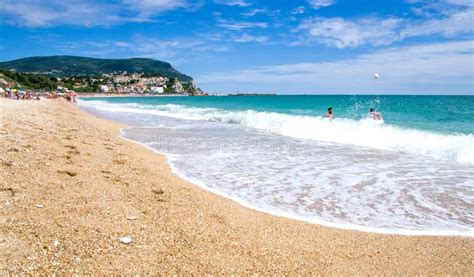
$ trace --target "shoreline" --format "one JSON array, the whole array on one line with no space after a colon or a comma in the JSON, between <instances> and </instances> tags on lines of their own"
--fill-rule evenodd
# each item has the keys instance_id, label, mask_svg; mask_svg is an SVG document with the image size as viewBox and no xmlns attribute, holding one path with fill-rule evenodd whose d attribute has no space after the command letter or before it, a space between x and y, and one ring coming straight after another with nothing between
<instances>
[{"instance_id":1,"label":"shoreline","mask_svg":"<svg viewBox=\"0 0 474 277\"><path fill-rule=\"evenodd\" d=\"M376 228L352 224L343 224L333 223L321 220L308 218L301 216L296 216L289 213L275 212L257 207L249 203L214 189L210 188L204 183L194 179L189 178L178 172L178 171L172 164L166 154L158 152L158 151L142 143L123 137L121 132L125 129L129 128L129 126L125 126L121 131L120 138L122 139L139 145L158 155L164 156L171 172L184 180L209 192L234 202L243 207L259 212L274 216L312 224L323 227L337 229L341 230L384 235L407 236L448 237L457 237L474 238L474 232L460 231L428 231L406 230L383 230Z\"/></svg>"},{"instance_id":2,"label":"shoreline","mask_svg":"<svg viewBox=\"0 0 474 277\"><path fill-rule=\"evenodd\" d=\"M417 274L421 273L474 275L474 255L470 250L474 248L474 239L467 237L411 236L389 235L337 229L294 220L250 209L189 182L174 174L164 155L153 152L136 142L121 138L120 131L124 126L95 116L61 100L42 100L38 102L2 100L0 104L2 112L2 178L5 182L0 193L3 213L2 250L0 272L15 272L188 273L260 273L265 274L288 273L336 273L345 275L358 273ZM122 245L117 239L125 234L133 238L130 245ZM139 215L137 220L126 220L132 214ZM52 245L55 238L59 241L58 246Z\"/></svg>"}]
</instances>

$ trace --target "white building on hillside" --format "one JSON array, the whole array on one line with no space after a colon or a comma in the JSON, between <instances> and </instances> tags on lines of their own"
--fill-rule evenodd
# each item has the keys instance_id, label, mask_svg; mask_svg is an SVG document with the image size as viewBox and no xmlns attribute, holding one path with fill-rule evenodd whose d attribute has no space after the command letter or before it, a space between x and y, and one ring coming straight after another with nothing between
<instances>
[{"instance_id":1,"label":"white building on hillside","mask_svg":"<svg viewBox=\"0 0 474 277\"><path fill-rule=\"evenodd\" d=\"M109 91L109 87L105 85L100 85L100 87L99 87L101 92L108 93Z\"/></svg>"},{"instance_id":2,"label":"white building on hillside","mask_svg":"<svg viewBox=\"0 0 474 277\"><path fill-rule=\"evenodd\" d=\"M153 86L151 87L150 88L151 93L158 93L160 94L164 92L164 88L162 87Z\"/></svg>"}]
</instances>

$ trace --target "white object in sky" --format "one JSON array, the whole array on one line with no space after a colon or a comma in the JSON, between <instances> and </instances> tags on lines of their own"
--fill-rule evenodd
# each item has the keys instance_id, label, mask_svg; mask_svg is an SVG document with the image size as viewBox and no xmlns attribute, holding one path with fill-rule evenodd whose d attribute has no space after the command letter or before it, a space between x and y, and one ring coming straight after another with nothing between
<instances>
[{"instance_id":1,"label":"white object in sky","mask_svg":"<svg viewBox=\"0 0 474 277\"><path fill-rule=\"evenodd\" d=\"M380 77L378 73L374 73L374 79L379 79L379 77Z\"/></svg>"}]
</instances>

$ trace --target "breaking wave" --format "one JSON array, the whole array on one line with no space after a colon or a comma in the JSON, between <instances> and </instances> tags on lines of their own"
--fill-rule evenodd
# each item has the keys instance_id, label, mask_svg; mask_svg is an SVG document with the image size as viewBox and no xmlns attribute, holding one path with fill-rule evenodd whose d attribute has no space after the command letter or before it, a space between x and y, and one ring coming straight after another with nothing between
<instances>
[{"instance_id":1,"label":"breaking wave","mask_svg":"<svg viewBox=\"0 0 474 277\"><path fill-rule=\"evenodd\" d=\"M112 103L95 101L80 101L80 105L86 107L92 107L96 109L113 112L123 112L143 114L151 114L189 120L197 120L214 121L233 124L239 124L247 127L259 129L285 136L303 139L307 139L366 147L377 149L428 156L442 160L449 160L466 163L474 163L474 134L444 134L412 129L404 128L367 119L357 120L345 118L338 118L330 120L321 117L297 115L249 110L226 110L211 108L198 108L172 104L158 105L142 105L134 103Z\"/></svg>"}]
</instances>

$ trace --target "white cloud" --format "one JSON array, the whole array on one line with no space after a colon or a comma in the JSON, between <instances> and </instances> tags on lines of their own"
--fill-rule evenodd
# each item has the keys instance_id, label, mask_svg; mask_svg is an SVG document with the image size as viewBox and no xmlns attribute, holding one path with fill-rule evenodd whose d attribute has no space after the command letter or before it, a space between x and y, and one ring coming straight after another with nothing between
<instances>
[{"instance_id":1,"label":"white cloud","mask_svg":"<svg viewBox=\"0 0 474 277\"><path fill-rule=\"evenodd\" d=\"M215 3L220 4L231 6L235 6L246 7L252 5L250 2L243 0L215 0Z\"/></svg>"},{"instance_id":2,"label":"white cloud","mask_svg":"<svg viewBox=\"0 0 474 277\"><path fill-rule=\"evenodd\" d=\"M63 0L59 1L47 0L2 0L0 4L0 23L28 27L45 27L61 25L71 25L90 26L111 25L120 24L126 22L146 21L151 17L167 11L182 8L191 9L199 7L199 1L183 0L128 0L108 2L104 1L82 0Z\"/></svg>"},{"instance_id":3,"label":"white cloud","mask_svg":"<svg viewBox=\"0 0 474 277\"><path fill-rule=\"evenodd\" d=\"M280 12L280 10L273 10L257 8L255 9L253 9L246 12L241 13L241 15L246 16L254 16L258 14L262 14L270 16L275 16L279 14Z\"/></svg>"},{"instance_id":4,"label":"white cloud","mask_svg":"<svg viewBox=\"0 0 474 277\"><path fill-rule=\"evenodd\" d=\"M301 14L305 13L305 7L303 6L299 6L292 10L292 14Z\"/></svg>"},{"instance_id":5,"label":"white cloud","mask_svg":"<svg viewBox=\"0 0 474 277\"><path fill-rule=\"evenodd\" d=\"M447 3L431 3L412 8L412 12L421 17L421 19L403 18L382 18L372 17L360 18L351 20L338 17L329 18L323 17L316 17L303 20L296 30L302 32L303 36L293 42L292 45L305 45L317 43L339 48L354 47L366 45L373 45L375 46L386 45L412 37L433 36L438 36L450 38L465 34L474 34L474 4L468 2L463 0L447 0L452 6Z\"/></svg>"},{"instance_id":6,"label":"white cloud","mask_svg":"<svg viewBox=\"0 0 474 277\"><path fill-rule=\"evenodd\" d=\"M473 7L449 12L449 13L441 18L430 18L430 19L417 22L413 22L414 24L407 25L404 29L400 31L400 37L403 38L438 34L447 37L449 37L465 33L474 33L474 5Z\"/></svg>"},{"instance_id":7,"label":"white cloud","mask_svg":"<svg viewBox=\"0 0 474 277\"><path fill-rule=\"evenodd\" d=\"M218 26L219 26L226 29L233 30L239 30L257 28L265 28L269 27L267 22L262 22L242 21L232 21L220 19L219 20Z\"/></svg>"},{"instance_id":8,"label":"white cloud","mask_svg":"<svg viewBox=\"0 0 474 277\"><path fill-rule=\"evenodd\" d=\"M241 13L243 16L255 16L255 15L260 13L264 13L267 11L264 9L253 9L247 12Z\"/></svg>"},{"instance_id":9,"label":"white cloud","mask_svg":"<svg viewBox=\"0 0 474 277\"><path fill-rule=\"evenodd\" d=\"M373 18L368 18L351 21L346 20L342 18L333 18L315 17L315 18L304 20L297 29L304 31L307 36L305 40L297 42L301 44L314 42L314 41L339 48L352 47L368 44L377 45L386 45L391 43L397 39L397 30L402 20L392 18L381 20Z\"/></svg>"},{"instance_id":10,"label":"white cloud","mask_svg":"<svg viewBox=\"0 0 474 277\"><path fill-rule=\"evenodd\" d=\"M41 27L54 25L58 23L63 24L92 26L93 25L107 25L119 22L120 18L115 15L116 8L108 4L99 4L92 1L67 0L63 1L55 1L41 0L37 1L31 0L2 0L0 7L0 22L16 25L30 27Z\"/></svg>"},{"instance_id":11,"label":"white cloud","mask_svg":"<svg viewBox=\"0 0 474 277\"><path fill-rule=\"evenodd\" d=\"M474 41L460 41L455 42L432 44L388 49L344 60L330 62L287 64L272 66L264 66L233 72L209 74L197 77L197 81L207 89L223 90L221 88L255 91L261 90L282 93L400 93L470 94L474 95L474 85L472 81L474 77L474 69L473 62ZM376 71L381 76L379 80L374 80L373 75Z\"/></svg>"},{"instance_id":12,"label":"white cloud","mask_svg":"<svg viewBox=\"0 0 474 277\"><path fill-rule=\"evenodd\" d=\"M337 2L334 0L308 0L309 3L314 9L318 9L324 7L330 6L335 4Z\"/></svg>"},{"instance_id":13,"label":"white cloud","mask_svg":"<svg viewBox=\"0 0 474 277\"><path fill-rule=\"evenodd\" d=\"M233 39L232 40L232 41L242 43L254 42L261 43L265 43L269 41L269 37L267 36L255 36L248 34L242 34L242 35Z\"/></svg>"},{"instance_id":14,"label":"white cloud","mask_svg":"<svg viewBox=\"0 0 474 277\"><path fill-rule=\"evenodd\" d=\"M192 38L186 39L174 39L166 40L159 38L153 38L141 36L135 36L132 40L128 41L109 40L101 41L86 41L64 42L54 46L63 54L67 54L82 55L100 57L144 57L157 59L167 61L173 64L178 64L205 59L212 53L223 52L229 51L229 47L221 44L212 44L207 41Z\"/></svg>"},{"instance_id":15,"label":"white cloud","mask_svg":"<svg viewBox=\"0 0 474 277\"><path fill-rule=\"evenodd\" d=\"M457 5L462 6L467 6L474 7L474 1L470 0L445 0L446 3L449 4Z\"/></svg>"},{"instance_id":16,"label":"white cloud","mask_svg":"<svg viewBox=\"0 0 474 277\"><path fill-rule=\"evenodd\" d=\"M123 5L128 9L136 12L140 15L146 19L151 16L158 14L165 11L179 9L179 8L190 9L195 9L201 6L201 2L193 2L186 0L123 0Z\"/></svg>"}]
</instances>

